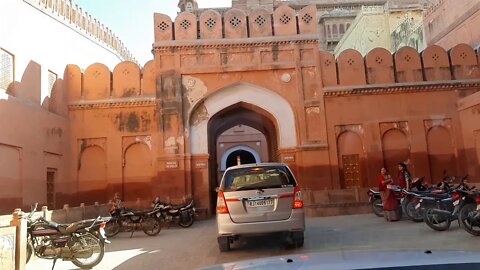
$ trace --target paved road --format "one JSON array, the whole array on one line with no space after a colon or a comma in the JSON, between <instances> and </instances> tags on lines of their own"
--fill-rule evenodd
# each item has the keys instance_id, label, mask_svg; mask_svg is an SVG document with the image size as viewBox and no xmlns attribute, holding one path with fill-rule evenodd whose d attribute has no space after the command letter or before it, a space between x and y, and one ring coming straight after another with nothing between
<instances>
[{"instance_id":1,"label":"paved road","mask_svg":"<svg viewBox=\"0 0 480 270\"><path fill-rule=\"evenodd\" d=\"M111 239L113 243L107 246L107 252L102 263L94 269L123 269L127 270L148 269L192 269L231 261L297 253L317 252L343 250L373 250L402 249L457 250L480 251L480 237L475 237L468 234L454 222L449 231L441 232L433 231L423 223L416 223L406 220L393 223L388 223L372 214L362 215L315 218L307 218L307 226L305 246L299 249L286 249L283 244L283 240L275 236L255 238L241 240L234 245L234 250L227 253L219 253L216 241L216 227L215 220L196 222L190 229L175 228L165 229L156 237L149 237L140 232L136 232L131 240L128 233L124 233ZM27 269L51 269L51 261L37 259L27 264ZM72 263L60 261L54 269L75 269Z\"/></svg>"}]
</instances>

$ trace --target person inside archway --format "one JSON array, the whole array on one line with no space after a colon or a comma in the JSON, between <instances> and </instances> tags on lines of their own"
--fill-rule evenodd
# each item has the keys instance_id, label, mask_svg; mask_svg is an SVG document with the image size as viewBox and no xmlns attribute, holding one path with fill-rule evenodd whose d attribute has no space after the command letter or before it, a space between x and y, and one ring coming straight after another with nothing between
<instances>
[{"instance_id":1,"label":"person inside archway","mask_svg":"<svg viewBox=\"0 0 480 270\"><path fill-rule=\"evenodd\" d=\"M392 188L393 184L393 180L391 176L387 172L386 168L381 168L380 173L377 179L378 181L378 188L381 193L382 204L384 211L384 216L387 221L399 221L399 204L394 192Z\"/></svg>"},{"instance_id":2,"label":"person inside archway","mask_svg":"<svg viewBox=\"0 0 480 270\"><path fill-rule=\"evenodd\" d=\"M404 163L398 163L398 171L399 169L398 176L398 182L397 184L402 188L407 189L405 190L410 190L410 186L412 179L411 175L407 168L407 165Z\"/></svg>"}]
</instances>

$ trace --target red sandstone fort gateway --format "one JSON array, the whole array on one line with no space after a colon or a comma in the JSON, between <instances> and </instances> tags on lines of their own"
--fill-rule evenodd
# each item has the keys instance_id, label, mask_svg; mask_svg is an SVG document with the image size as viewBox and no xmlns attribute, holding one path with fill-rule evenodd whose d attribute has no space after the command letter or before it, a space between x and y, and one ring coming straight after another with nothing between
<instances>
[{"instance_id":1,"label":"red sandstone fort gateway","mask_svg":"<svg viewBox=\"0 0 480 270\"><path fill-rule=\"evenodd\" d=\"M469 173L472 181L480 182L480 52L465 44L458 44L448 51L436 45L430 46L420 53L409 47L402 48L392 54L385 49L375 48L364 57L355 50L344 50L337 58L319 49L316 6L306 6L298 12L283 4L271 14L262 10L247 12L233 8L221 14L211 9L198 16L187 12L180 13L174 20L164 14L154 14L155 33L154 58L141 69L134 62L122 62L112 70L100 63L92 64L83 72L76 65L67 65L62 81L55 88L48 108L50 114L42 117L42 127L36 127L43 146L35 146L35 157L17 148L9 152L23 166L31 166L20 162L25 155L30 164L42 159L42 166L60 174L63 180L56 187L55 204L106 202L117 192L121 192L127 201L150 200L155 196L174 199L193 198L198 208L211 212L215 202L215 188L225 160L231 152L218 140L221 135L233 134L236 127L245 126L261 134L253 143L236 149L258 154L260 161L278 161L286 163L291 167L312 203L327 203L317 198L317 191L374 187L379 169L384 165L395 176L397 162L407 162L413 176L426 176L427 181L438 182L444 169L452 175ZM19 205L29 205L32 192L25 192L28 183L17 185L14 179L3 184L11 190L10 196L0 198L2 210L7 212ZM23 112L17 116L27 123L36 111ZM4 107L12 106L10 101L1 100ZM27 124L21 128L25 133L29 128ZM9 111L0 107L3 115Z\"/></svg>"}]
</instances>

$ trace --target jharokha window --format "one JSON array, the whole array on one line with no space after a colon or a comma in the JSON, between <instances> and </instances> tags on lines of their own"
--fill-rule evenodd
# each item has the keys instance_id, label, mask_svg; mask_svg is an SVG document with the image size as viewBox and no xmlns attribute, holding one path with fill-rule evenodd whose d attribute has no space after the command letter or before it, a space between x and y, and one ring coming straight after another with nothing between
<instances>
[{"instance_id":1,"label":"jharokha window","mask_svg":"<svg viewBox=\"0 0 480 270\"><path fill-rule=\"evenodd\" d=\"M10 84L14 82L14 55L5 50L1 48L0 49L0 89L7 90L10 85Z\"/></svg>"}]
</instances>

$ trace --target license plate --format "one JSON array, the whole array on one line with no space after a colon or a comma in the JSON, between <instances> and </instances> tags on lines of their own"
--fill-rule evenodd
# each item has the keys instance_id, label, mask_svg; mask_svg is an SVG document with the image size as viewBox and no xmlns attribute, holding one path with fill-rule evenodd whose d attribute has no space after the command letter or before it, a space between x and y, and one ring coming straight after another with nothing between
<instances>
[{"instance_id":1,"label":"license plate","mask_svg":"<svg viewBox=\"0 0 480 270\"><path fill-rule=\"evenodd\" d=\"M460 203L460 200L457 200L453 202L453 205L456 206ZM478 206L477 205L477 207L478 207Z\"/></svg>"},{"instance_id":2,"label":"license plate","mask_svg":"<svg viewBox=\"0 0 480 270\"><path fill-rule=\"evenodd\" d=\"M476 208L477 211L480 211L480 204L478 204Z\"/></svg>"},{"instance_id":3,"label":"license plate","mask_svg":"<svg viewBox=\"0 0 480 270\"><path fill-rule=\"evenodd\" d=\"M248 207L258 207L269 206L273 206L274 204L274 200L272 199L265 199L267 200L262 200L248 201Z\"/></svg>"},{"instance_id":4,"label":"license plate","mask_svg":"<svg viewBox=\"0 0 480 270\"><path fill-rule=\"evenodd\" d=\"M415 209L416 209L420 208L421 204L419 203L415 205Z\"/></svg>"}]
</instances>

